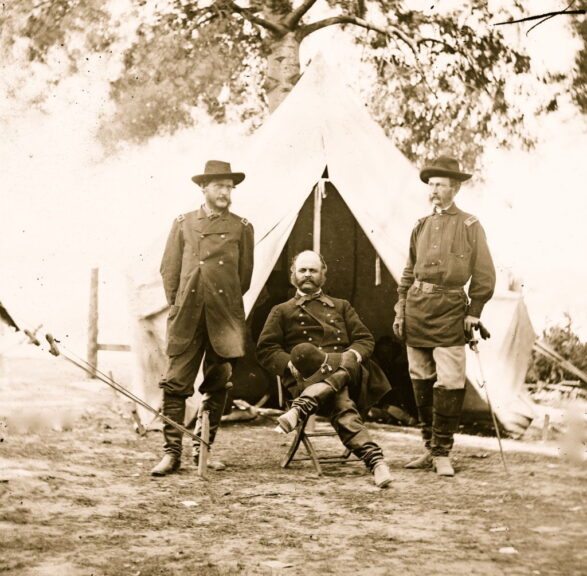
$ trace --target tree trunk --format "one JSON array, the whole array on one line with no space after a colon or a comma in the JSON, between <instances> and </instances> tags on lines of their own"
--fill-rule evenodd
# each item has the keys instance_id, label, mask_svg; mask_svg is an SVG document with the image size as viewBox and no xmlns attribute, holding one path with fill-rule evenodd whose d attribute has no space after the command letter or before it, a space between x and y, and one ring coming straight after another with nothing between
<instances>
[{"instance_id":1,"label":"tree trunk","mask_svg":"<svg viewBox=\"0 0 587 576\"><path fill-rule=\"evenodd\" d=\"M267 96L267 100L270 113L274 111L290 92L296 83L300 76L300 61L299 57L300 43L296 38L294 32L289 32L281 37L274 37L269 40L269 49L267 75L264 86Z\"/></svg>"}]
</instances>

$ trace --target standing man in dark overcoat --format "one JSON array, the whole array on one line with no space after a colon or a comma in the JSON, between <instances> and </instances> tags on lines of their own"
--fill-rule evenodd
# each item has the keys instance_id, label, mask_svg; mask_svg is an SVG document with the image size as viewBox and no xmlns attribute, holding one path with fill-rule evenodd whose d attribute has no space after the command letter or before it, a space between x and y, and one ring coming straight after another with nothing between
<instances>
[{"instance_id":1,"label":"standing man in dark overcoat","mask_svg":"<svg viewBox=\"0 0 587 576\"><path fill-rule=\"evenodd\" d=\"M465 395L465 344L472 336L473 330L480 327L480 317L484 306L493 295L496 279L495 270L483 228L476 217L459 209L453 201L463 182L471 178L471 174L461 171L458 159L442 155L421 170L420 179L429 186L429 198L433 206L432 213L418 220L411 234L408 259L398 286L399 298L395 308L396 314L393 329L398 338L406 342L410 375L422 428L426 451L422 456L406 464L406 468L433 468L440 476L454 476L454 471L449 456L461 414Z\"/></svg>"},{"instance_id":2,"label":"standing man in dark overcoat","mask_svg":"<svg viewBox=\"0 0 587 576\"><path fill-rule=\"evenodd\" d=\"M184 424L186 399L193 395L196 377L203 357L203 380L199 387L202 397L199 407L195 433L200 436L202 411L209 411L210 427L210 445L214 441L226 401L234 361L245 354L245 316L242 296L249 288L253 267L254 235L252 225L245 219L230 212L231 194L234 187L244 180L245 176L242 172L233 172L229 163L210 159L206 164L204 171L191 179L202 188L204 202L198 210L178 216L173 223L166 245L160 268L167 301L170 307L167 328L167 345L168 365L166 374L160 383L163 393L163 413L176 422ZM164 457L151 472L155 476L162 476L177 471L180 466L182 447L182 433L166 423L163 428L164 440ZM194 463L198 464L200 449L199 441L194 441Z\"/></svg>"}]
</instances>

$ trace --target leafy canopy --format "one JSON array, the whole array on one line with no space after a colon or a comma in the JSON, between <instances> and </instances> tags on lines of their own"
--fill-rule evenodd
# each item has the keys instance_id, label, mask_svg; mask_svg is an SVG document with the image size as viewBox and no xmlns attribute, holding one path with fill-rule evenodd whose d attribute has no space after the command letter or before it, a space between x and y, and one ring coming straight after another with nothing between
<instances>
[{"instance_id":1,"label":"leafy canopy","mask_svg":"<svg viewBox=\"0 0 587 576\"><path fill-rule=\"evenodd\" d=\"M324 27L335 26L353 37L361 51L366 78L373 80L360 87L373 115L408 157L421 159L448 147L465 158L465 163L472 169L487 140L506 147L516 141L530 147L534 137L525 119L556 109L555 87L562 93L573 78L585 78L585 50L578 54L573 76L535 77L529 57L495 23L524 13L521 2L501 2L510 9L491 12L486 1L470 0L453 12L413 10L408 0L306 0L294 3L289 0L253 0L237 3L230 0L199 1L169 0L155 3L129 0L128 11L116 14L112 5L98 0L22 0L5 6L0 15L1 49L7 60L20 58L26 65L13 77L9 93L22 98L22 86L31 80L26 67L45 68L45 85L29 98L39 106L55 84L86 66L89 54L99 54L117 63L116 74L112 74L110 95L116 106L111 117L105 118L99 133L105 142L142 142L157 134L168 133L196 122L201 109L218 121L245 121L251 128L260 124L267 113L268 63L284 57L280 49L286 38L298 43ZM585 112L584 83L574 87L574 99ZM585 26L575 24L577 33L585 40ZM549 83L545 101L535 97Z\"/></svg>"}]
</instances>

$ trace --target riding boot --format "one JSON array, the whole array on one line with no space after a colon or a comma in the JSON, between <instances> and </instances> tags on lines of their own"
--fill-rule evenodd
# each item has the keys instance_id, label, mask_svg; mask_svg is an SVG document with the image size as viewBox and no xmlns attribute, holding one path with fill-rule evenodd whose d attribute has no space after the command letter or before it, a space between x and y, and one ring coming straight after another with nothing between
<instances>
[{"instance_id":1,"label":"riding boot","mask_svg":"<svg viewBox=\"0 0 587 576\"><path fill-rule=\"evenodd\" d=\"M306 387L299 396L292 401L290 409L282 415L278 417L278 423L281 431L288 433L292 431L296 428L300 421L306 420L309 416L317 412L332 395L340 391L348 382L348 374L344 371L340 370L322 382L315 383Z\"/></svg>"},{"instance_id":2,"label":"riding boot","mask_svg":"<svg viewBox=\"0 0 587 576\"><path fill-rule=\"evenodd\" d=\"M432 436L433 412L433 387L436 379L412 379L412 385L420 422L422 438L424 441L426 452L422 455L404 465L405 468L416 469L429 468L433 465L430 451Z\"/></svg>"},{"instance_id":3,"label":"riding boot","mask_svg":"<svg viewBox=\"0 0 587 576\"><path fill-rule=\"evenodd\" d=\"M152 469L151 474L155 476L163 476L177 471L180 467L182 448L183 433L168 423L164 422L163 429L165 455L158 465ZM183 425L185 416L185 397L174 395L164 391L163 396L163 414L176 423Z\"/></svg>"},{"instance_id":4,"label":"riding boot","mask_svg":"<svg viewBox=\"0 0 587 576\"><path fill-rule=\"evenodd\" d=\"M353 443L355 446L352 450L355 456L362 460L366 466L373 475L375 484L380 488L385 488L391 483L392 479L389 469L385 461L381 447L373 441L369 439L364 441L360 446L356 446L357 442L357 438L355 438ZM347 444L348 448L351 444ZM363 436L361 433L359 436Z\"/></svg>"},{"instance_id":5,"label":"riding boot","mask_svg":"<svg viewBox=\"0 0 587 576\"><path fill-rule=\"evenodd\" d=\"M465 393L465 389L456 389L434 388L434 408L431 447L431 452L433 459L433 466L438 475L447 476L454 476L454 471L450 462L449 455L454 443L454 435L457 431L464 401Z\"/></svg>"}]
</instances>

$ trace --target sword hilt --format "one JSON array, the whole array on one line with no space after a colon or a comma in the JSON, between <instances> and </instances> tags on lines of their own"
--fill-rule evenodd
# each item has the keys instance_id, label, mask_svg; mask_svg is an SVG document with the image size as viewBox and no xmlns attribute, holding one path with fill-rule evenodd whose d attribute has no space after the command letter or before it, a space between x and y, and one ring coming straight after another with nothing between
<instances>
[{"instance_id":1,"label":"sword hilt","mask_svg":"<svg viewBox=\"0 0 587 576\"><path fill-rule=\"evenodd\" d=\"M52 355L56 356L60 356L60 351L57 345L57 342L51 334L46 334L45 337L50 346L50 350L49 351Z\"/></svg>"}]
</instances>

